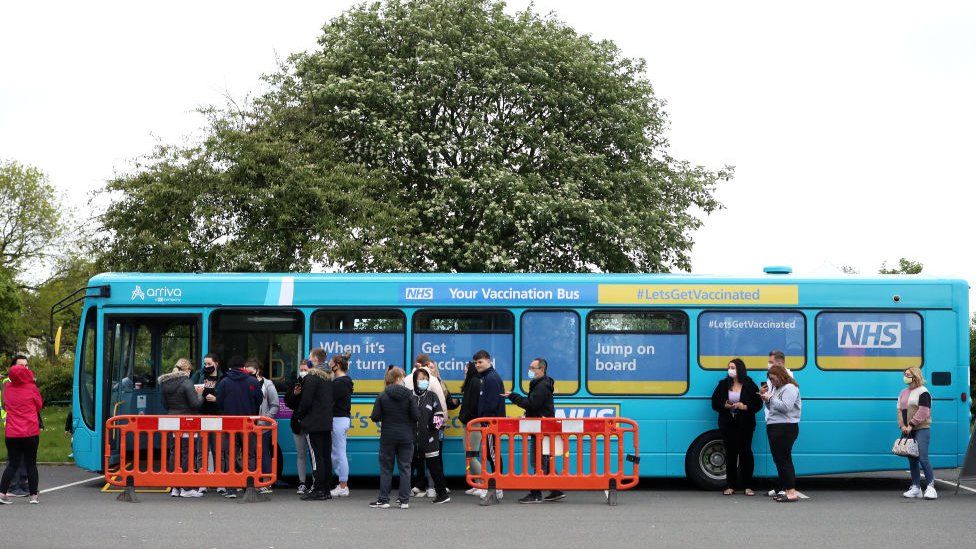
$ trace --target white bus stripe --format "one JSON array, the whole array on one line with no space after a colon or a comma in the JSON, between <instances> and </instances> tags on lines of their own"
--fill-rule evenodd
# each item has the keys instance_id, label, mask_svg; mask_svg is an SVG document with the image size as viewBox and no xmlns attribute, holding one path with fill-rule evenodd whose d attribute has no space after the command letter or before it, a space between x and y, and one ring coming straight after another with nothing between
<instances>
[{"instance_id":1,"label":"white bus stripe","mask_svg":"<svg viewBox=\"0 0 976 549\"><path fill-rule=\"evenodd\" d=\"M294 284L295 280L294 277L283 277L281 280L277 305L282 306L290 306L293 304L294 292Z\"/></svg>"}]
</instances>

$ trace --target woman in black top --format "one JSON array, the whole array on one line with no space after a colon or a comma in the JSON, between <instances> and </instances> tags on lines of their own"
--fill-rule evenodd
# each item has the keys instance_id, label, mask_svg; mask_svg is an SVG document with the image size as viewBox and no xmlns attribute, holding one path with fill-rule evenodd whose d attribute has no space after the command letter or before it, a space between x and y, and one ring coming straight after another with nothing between
<instances>
[{"instance_id":1,"label":"woman in black top","mask_svg":"<svg viewBox=\"0 0 976 549\"><path fill-rule=\"evenodd\" d=\"M481 389L481 379L478 375L474 362L468 362L465 377L461 389L462 398L458 417L462 424L466 426L468 422L477 417L479 396ZM476 449L481 447L481 431L473 431L468 434L470 447ZM479 458L471 457L470 462L470 470L472 475L480 475L482 471L481 463ZM465 493L469 495L481 496L484 490L477 488L469 488Z\"/></svg>"},{"instance_id":2,"label":"woman in black top","mask_svg":"<svg viewBox=\"0 0 976 549\"><path fill-rule=\"evenodd\" d=\"M728 365L727 376L719 381L712 395L712 407L718 414L718 425L723 437L726 457L726 488L723 493L731 496L737 489L744 489L744 493L750 497L756 494L751 488L754 469L754 458L751 446L756 424L755 415L762 407L758 386L747 374L745 363L739 357L730 361Z\"/></svg>"},{"instance_id":3,"label":"woman in black top","mask_svg":"<svg viewBox=\"0 0 976 549\"><path fill-rule=\"evenodd\" d=\"M348 373L350 354L334 355L329 364L334 375L333 382L334 401L333 406L333 421L331 459L340 484L330 492L333 497L344 497L349 496L348 480L349 474L349 466L346 448L347 433L351 425L351 399L354 389L354 384Z\"/></svg>"},{"instance_id":4,"label":"woman in black top","mask_svg":"<svg viewBox=\"0 0 976 549\"><path fill-rule=\"evenodd\" d=\"M398 506L405 509L409 507L411 470L411 466L414 450L415 431L418 418L418 407L412 391L404 386L405 373L401 368L393 367L387 371L385 378L386 389L376 399L370 418L380 429L379 463L380 467L380 487L378 499L368 504L374 508L390 508L389 496L392 486L392 471L395 460L399 469L399 491Z\"/></svg>"}]
</instances>

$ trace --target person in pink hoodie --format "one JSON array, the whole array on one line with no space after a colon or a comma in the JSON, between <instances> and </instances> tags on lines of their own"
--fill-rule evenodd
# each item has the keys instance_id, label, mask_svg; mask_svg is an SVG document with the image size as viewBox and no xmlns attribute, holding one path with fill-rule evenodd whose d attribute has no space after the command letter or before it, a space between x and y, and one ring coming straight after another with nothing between
<instances>
[{"instance_id":1,"label":"person in pink hoodie","mask_svg":"<svg viewBox=\"0 0 976 549\"><path fill-rule=\"evenodd\" d=\"M5 429L5 440L8 456L8 462L0 481L0 504L8 504L12 502L7 493L14 473L22 463L26 464L29 487L29 503L38 504L38 480L37 455L40 429L39 414L43 406L43 400L35 383L34 374L24 365L13 365L9 372L10 382L4 391L3 404L7 414Z\"/></svg>"}]
</instances>

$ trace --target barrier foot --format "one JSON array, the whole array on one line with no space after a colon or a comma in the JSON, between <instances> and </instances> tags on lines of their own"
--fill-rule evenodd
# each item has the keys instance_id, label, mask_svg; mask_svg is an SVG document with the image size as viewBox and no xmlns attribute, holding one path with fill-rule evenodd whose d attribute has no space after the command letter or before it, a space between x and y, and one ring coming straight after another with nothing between
<instances>
[{"instance_id":1,"label":"barrier foot","mask_svg":"<svg viewBox=\"0 0 976 549\"><path fill-rule=\"evenodd\" d=\"M490 506L500 504L497 496L496 485L495 479L489 479L488 489L486 495L479 504L481 506Z\"/></svg>"},{"instance_id":2,"label":"barrier foot","mask_svg":"<svg viewBox=\"0 0 976 549\"><path fill-rule=\"evenodd\" d=\"M139 503L139 500L136 495L134 485L134 480L131 476L126 478L126 484L121 493L117 497L117 501L135 503Z\"/></svg>"},{"instance_id":3,"label":"barrier foot","mask_svg":"<svg viewBox=\"0 0 976 549\"><path fill-rule=\"evenodd\" d=\"M270 498L264 494L258 493L254 486L254 481L252 478L248 478L246 488L243 497L238 499L238 503L257 503L270 501Z\"/></svg>"},{"instance_id":4,"label":"barrier foot","mask_svg":"<svg viewBox=\"0 0 976 549\"><path fill-rule=\"evenodd\" d=\"M609 489L607 492L607 501L608 505L613 506L617 506L617 485L615 479L611 479L610 482Z\"/></svg>"}]
</instances>

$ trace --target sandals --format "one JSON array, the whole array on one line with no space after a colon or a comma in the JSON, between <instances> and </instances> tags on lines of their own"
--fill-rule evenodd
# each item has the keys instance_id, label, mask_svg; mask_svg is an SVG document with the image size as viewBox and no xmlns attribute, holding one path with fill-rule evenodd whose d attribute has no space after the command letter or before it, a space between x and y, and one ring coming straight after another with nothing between
<instances>
[{"instance_id":1,"label":"sandals","mask_svg":"<svg viewBox=\"0 0 976 549\"><path fill-rule=\"evenodd\" d=\"M723 491L723 495L728 496L730 496L734 494L735 493L734 489L730 488L727 489Z\"/></svg>"}]
</instances>

